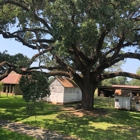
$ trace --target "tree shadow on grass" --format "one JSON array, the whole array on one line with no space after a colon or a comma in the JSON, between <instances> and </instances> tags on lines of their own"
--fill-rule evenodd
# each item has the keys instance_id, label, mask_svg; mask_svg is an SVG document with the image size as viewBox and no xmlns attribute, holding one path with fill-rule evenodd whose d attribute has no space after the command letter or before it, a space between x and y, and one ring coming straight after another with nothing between
<instances>
[{"instance_id":1,"label":"tree shadow on grass","mask_svg":"<svg viewBox=\"0 0 140 140\"><path fill-rule=\"evenodd\" d=\"M0 119L7 120L16 121L20 121L25 119L29 117L30 116L47 115L58 113L61 109L61 106L49 104L45 103L44 108L43 110L41 107L36 107L34 111L34 113L30 114L29 114L30 112L27 113L27 111L26 107L27 103L21 98L2 98L4 99L0 100ZM31 109L30 111L32 111Z\"/></svg>"},{"instance_id":2,"label":"tree shadow on grass","mask_svg":"<svg viewBox=\"0 0 140 140\"><path fill-rule=\"evenodd\" d=\"M59 109L58 108L56 112L56 110L49 110L45 109L45 110L38 109L36 110L35 108L35 113L29 115L27 112L26 107L21 107L23 108L18 107L17 106L15 110L15 108L10 109L12 108L6 108L4 112L0 111L0 119L14 121L21 121L32 116L36 117L37 116L42 116L51 115L59 113Z\"/></svg>"},{"instance_id":3,"label":"tree shadow on grass","mask_svg":"<svg viewBox=\"0 0 140 140\"><path fill-rule=\"evenodd\" d=\"M110 127L105 130L101 129L97 129L93 126L89 126L87 120L82 120L81 119L80 123L76 121L68 121L61 123L57 121L48 120L44 120L44 127L45 127L50 130L54 130L64 134L67 135L74 136L81 139L86 140L127 140L129 139L134 140L138 140L140 137L138 134L139 134L139 128L135 129L136 128L131 128L131 131L130 131L130 129L127 130L126 128ZM39 122L29 122L32 123L38 123L39 126ZM82 124L81 122L82 121Z\"/></svg>"},{"instance_id":4,"label":"tree shadow on grass","mask_svg":"<svg viewBox=\"0 0 140 140\"><path fill-rule=\"evenodd\" d=\"M109 122L113 123L114 124L120 124L132 126L135 125L140 126L140 112L137 112L125 110L121 110L111 109L109 113L108 111L107 117L106 115L105 119L108 123Z\"/></svg>"},{"instance_id":5,"label":"tree shadow on grass","mask_svg":"<svg viewBox=\"0 0 140 140\"><path fill-rule=\"evenodd\" d=\"M23 140L34 140L36 139L31 137L24 135L26 134L20 134L16 132L12 132L8 130L4 129L0 127L0 139L3 140L20 140L18 139Z\"/></svg>"},{"instance_id":6,"label":"tree shadow on grass","mask_svg":"<svg viewBox=\"0 0 140 140\"><path fill-rule=\"evenodd\" d=\"M64 134L67 135L74 136L81 139L86 140L129 140L127 139L135 140L139 140L140 138L140 130L139 119L134 120L132 125L131 121L135 118L132 117L131 113L124 111L119 114L121 115L116 115L120 112L119 111L115 112L115 110L113 115L109 114L106 116L97 116L99 117L89 116L77 117L72 114L68 113L60 114L55 118L57 119L45 119L41 121L34 121L26 122L26 123L31 125L43 127L50 130L54 130ZM112 125L105 128L101 128L97 125L102 125L103 122L110 124Z\"/></svg>"},{"instance_id":7,"label":"tree shadow on grass","mask_svg":"<svg viewBox=\"0 0 140 140\"><path fill-rule=\"evenodd\" d=\"M50 119L52 118L46 119L46 118L41 121L33 120L35 121L26 121L26 123L32 125L36 126L40 126L50 130L54 130L62 133L67 135L71 135L77 137L78 137L84 140L113 140L125 140L129 139L134 140L139 140L140 138L140 131L139 133L140 127L140 113L138 112L127 111L112 109L108 109L106 108L102 110L95 109L99 111L97 111L97 115L86 115L82 117L78 117L68 111L59 111L61 110L61 106L49 104L46 104L45 109L45 110L38 110L36 114L37 115L43 115L58 114L56 118L57 119ZM2 103L0 100L0 108L4 108L5 110L5 115L1 110L0 113L0 118L17 121L24 119L28 117L25 113L25 107L26 103L18 99L18 100L14 101L12 98L11 102L8 98L8 100L3 99ZM108 126L104 129L97 125L104 125L104 123L110 124L113 126ZM104 111L106 112L101 112Z\"/></svg>"},{"instance_id":8,"label":"tree shadow on grass","mask_svg":"<svg viewBox=\"0 0 140 140\"><path fill-rule=\"evenodd\" d=\"M1 107L0 114L0 119L11 120L15 120L21 118L19 119L23 119L27 117L24 112L25 112L25 106L26 104L22 99L18 98L19 99L11 98L5 98L1 100L0 101L0 109Z\"/></svg>"}]
</instances>

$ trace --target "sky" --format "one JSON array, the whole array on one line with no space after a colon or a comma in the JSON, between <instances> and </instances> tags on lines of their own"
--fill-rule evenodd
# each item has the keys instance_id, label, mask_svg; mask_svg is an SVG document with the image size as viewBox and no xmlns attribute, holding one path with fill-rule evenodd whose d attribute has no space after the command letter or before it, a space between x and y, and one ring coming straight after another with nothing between
<instances>
[{"instance_id":1,"label":"sky","mask_svg":"<svg viewBox=\"0 0 140 140\"><path fill-rule=\"evenodd\" d=\"M25 46L18 42L13 39L4 39L0 34L0 52L3 52L4 50L8 50L8 53L11 55L18 54L16 53L21 53L28 56L30 58L35 54L38 52ZM137 70L140 66L140 62L138 60L134 59L128 59L127 58L126 63L123 64L121 68L122 68L122 70L127 72L136 73Z\"/></svg>"},{"instance_id":2,"label":"sky","mask_svg":"<svg viewBox=\"0 0 140 140\"><path fill-rule=\"evenodd\" d=\"M35 50L34 50L23 45L19 42L15 41L15 39L5 39L1 36L3 35L0 35L0 44L1 42L0 47L0 52L2 52L6 50L9 51L7 53L11 55L14 55L18 53L22 53L24 55L28 56L30 58L35 54L39 52ZM35 62L31 65L34 66L38 63L36 62Z\"/></svg>"}]
</instances>

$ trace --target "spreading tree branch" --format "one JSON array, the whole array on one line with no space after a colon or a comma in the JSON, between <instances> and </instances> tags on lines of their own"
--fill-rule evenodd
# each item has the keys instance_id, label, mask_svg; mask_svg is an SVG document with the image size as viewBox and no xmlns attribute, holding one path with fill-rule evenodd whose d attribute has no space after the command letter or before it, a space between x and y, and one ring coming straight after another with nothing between
<instances>
[{"instance_id":1,"label":"spreading tree branch","mask_svg":"<svg viewBox=\"0 0 140 140\"><path fill-rule=\"evenodd\" d=\"M131 78L139 79L140 81L140 75L135 74L126 72L117 72L113 73L106 74L99 76L99 81L103 81L101 80L112 78L118 76L123 76Z\"/></svg>"},{"instance_id":2,"label":"spreading tree branch","mask_svg":"<svg viewBox=\"0 0 140 140\"><path fill-rule=\"evenodd\" d=\"M120 37L119 42L115 50L114 49L114 53L111 58L112 59L113 59L117 57L120 51L123 46L124 40L125 40L124 35L124 33L121 38Z\"/></svg>"},{"instance_id":3,"label":"spreading tree branch","mask_svg":"<svg viewBox=\"0 0 140 140\"><path fill-rule=\"evenodd\" d=\"M47 28L51 35L52 35L51 32L52 29L51 28L45 20L37 15L34 10L33 16L34 14L34 18L38 21L39 21Z\"/></svg>"},{"instance_id":4,"label":"spreading tree branch","mask_svg":"<svg viewBox=\"0 0 140 140\"><path fill-rule=\"evenodd\" d=\"M72 76L75 72L72 68L65 63L58 55L54 54L53 54L57 63L59 64L62 69L66 71Z\"/></svg>"},{"instance_id":5,"label":"spreading tree branch","mask_svg":"<svg viewBox=\"0 0 140 140\"><path fill-rule=\"evenodd\" d=\"M121 61L127 58L132 58L140 60L140 54L138 53L133 53L130 52L122 54L116 56L116 58L112 59L112 57L105 58L103 61L105 63L103 63L96 68L98 69L94 70L98 73L99 73L104 70L104 69L109 67L120 61Z\"/></svg>"},{"instance_id":6,"label":"spreading tree branch","mask_svg":"<svg viewBox=\"0 0 140 140\"><path fill-rule=\"evenodd\" d=\"M48 48L36 54L32 57L28 63L28 65L31 65L36 58L49 51L53 50L53 47L52 46L48 46Z\"/></svg>"},{"instance_id":7,"label":"spreading tree branch","mask_svg":"<svg viewBox=\"0 0 140 140\"><path fill-rule=\"evenodd\" d=\"M62 70L60 71L65 70L63 69L58 65L59 66L56 66L52 67L54 66L50 67L43 65L38 66L40 67L34 67L28 68L29 71L36 70L42 68L40 69L45 69L50 71L53 70L60 70L58 71Z\"/></svg>"},{"instance_id":8,"label":"spreading tree branch","mask_svg":"<svg viewBox=\"0 0 140 140\"><path fill-rule=\"evenodd\" d=\"M8 76L9 74L12 70L13 69L8 68L5 72L4 74L0 75L0 81Z\"/></svg>"},{"instance_id":9,"label":"spreading tree branch","mask_svg":"<svg viewBox=\"0 0 140 140\"><path fill-rule=\"evenodd\" d=\"M7 66L11 67L15 67L15 66L6 61L4 61L0 63L0 67L7 65Z\"/></svg>"},{"instance_id":10,"label":"spreading tree branch","mask_svg":"<svg viewBox=\"0 0 140 140\"><path fill-rule=\"evenodd\" d=\"M18 2L11 0L6 0L1 2L0 1L0 5L8 4L12 4L16 6L20 7L25 10L28 11L29 11L29 5L25 6L21 4L22 3L18 1ZM27 8L27 6L28 6L28 7Z\"/></svg>"},{"instance_id":11,"label":"spreading tree branch","mask_svg":"<svg viewBox=\"0 0 140 140\"><path fill-rule=\"evenodd\" d=\"M33 49L37 49L36 46L29 44L23 40L20 36L12 34L13 33L0 31L0 34L2 34L4 38L16 38L24 45L28 47Z\"/></svg>"},{"instance_id":12,"label":"spreading tree branch","mask_svg":"<svg viewBox=\"0 0 140 140\"><path fill-rule=\"evenodd\" d=\"M108 32L103 31L101 34L101 35L98 41L98 45L96 47L96 57L95 55L90 65L90 70L92 67L96 62L99 57L102 57L100 55L101 49L103 46L104 41L105 37L108 33Z\"/></svg>"},{"instance_id":13,"label":"spreading tree branch","mask_svg":"<svg viewBox=\"0 0 140 140\"><path fill-rule=\"evenodd\" d=\"M24 32L28 31L36 33L34 32L40 32L49 33L49 34L51 33L47 30L40 28L23 28L23 30L19 30L12 33L13 34L21 33Z\"/></svg>"}]
</instances>

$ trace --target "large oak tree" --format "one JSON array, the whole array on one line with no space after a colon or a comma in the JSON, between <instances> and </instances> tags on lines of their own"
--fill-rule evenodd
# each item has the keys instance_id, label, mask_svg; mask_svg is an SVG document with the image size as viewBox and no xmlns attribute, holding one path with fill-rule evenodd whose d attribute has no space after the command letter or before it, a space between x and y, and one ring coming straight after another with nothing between
<instances>
[{"instance_id":1,"label":"large oak tree","mask_svg":"<svg viewBox=\"0 0 140 140\"><path fill-rule=\"evenodd\" d=\"M58 75L66 76L72 78L82 90L82 108L90 110L93 108L93 104L94 92L99 83L105 79L112 78L118 76L123 76L140 79L140 75L119 71L105 72L112 66L128 58L140 59L140 51L139 47L140 35L140 0L0 0L0 34L2 34L4 39L15 38L15 40L20 42L27 47L38 50L38 54L35 54L28 62L26 71L22 71L25 73L35 69L43 68L48 70L46 73L47 76ZM1 62L0 66L5 65L9 65L6 75L9 73L10 69L16 69L16 65L14 66L7 62ZM39 57L41 61L38 66L34 67L30 66L34 60ZM133 51L129 51L130 46Z\"/></svg>"}]
</instances>

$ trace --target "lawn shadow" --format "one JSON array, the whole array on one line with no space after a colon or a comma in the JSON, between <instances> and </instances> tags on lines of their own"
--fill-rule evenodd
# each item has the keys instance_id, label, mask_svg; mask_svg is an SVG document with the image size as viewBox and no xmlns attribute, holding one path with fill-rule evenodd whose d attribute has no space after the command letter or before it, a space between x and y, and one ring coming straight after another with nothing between
<instances>
[{"instance_id":1,"label":"lawn shadow","mask_svg":"<svg viewBox=\"0 0 140 140\"><path fill-rule=\"evenodd\" d=\"M35 138L28 136L24 134L20 134L16 132L14 132L4 129L0 127L0 139L3 140L18 140L20 137L20 140L27 140L25 139L30 140L37 140Z\"/></svg>"},{"instance_id":2,"label":"lawn shadow","mask_svg":"<svg viewBox=\"0 0 140 140\"><path fill-rule=\"evenodd\" d=\"M127 140L129 139L134 140L138 140L140 137L140 127L128 127L126 124L126 127L123 123L122 126L117 126L119 125L114 126L110 126L105 129L101 129L97 127L98 123L109 121L108 119L103 120L102 118L87 116L80 117L76 117L68 113L64 114L59 114L54 121L54 119L44 119L41 121L34 121L26 122L26 123L34 126L38 126L43 127L50 130L54 130L59 132L63 134L73 136L81 139L82 140L104 140L112 140L113 137L113 140ZM115 120L111 120L110 119L111 123L118 124L113 121ZM93 124L92 126L92 122L96 125L94 126ZM122 123L121 121L120 123Z\"/></svg>"},{"instance_id":3,"label":"lawn shadow","mask_svg":"<svg viewBox=\"0 0 140 140\"><path fill-rule=\"evenodd\" d=\"M43 108L39 107L37 107L35 108L33 113L31 114L28 113L26 108L27 104L22 98L2 98L4 99L0 100L0 109L1 107L0 114L0 119L4 120L5 118L5 120L16 121L21 121L31 116L35 116L46 115L54 114L58 113L61 109L61 106L49 104L47 103L45 103Z\"/></svg>"},{"instance_id":4,"label":"lawn shadow","mask_svg":"<svg viewBox=\"0 0 140 140\"><path fill-rule=\"evenodd\" d=\"M135 140L139 140L140 138L140 116L139 112L130 111L122 110L118 110L112 107L108 109L108 104L106 104L102 103L103 107L104 108L98 108L100 107L96 106L93 111L80 111L84 114L82 117L78 117L80 116L74 114L73 111L72 111L67 108L73 108L73 106L66 106L67 110L58 114L55 119L44 119L41 121L34 121L26 122L26 123L31 125L43 127L50 130L54 130L62 133L68 135L74 136L81 139L86 140L112 140L113 137L113 140L129 140L127 139ZM100 125L102 125L107 125L104 127Z\"/></svg>"}]
</instances>

